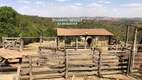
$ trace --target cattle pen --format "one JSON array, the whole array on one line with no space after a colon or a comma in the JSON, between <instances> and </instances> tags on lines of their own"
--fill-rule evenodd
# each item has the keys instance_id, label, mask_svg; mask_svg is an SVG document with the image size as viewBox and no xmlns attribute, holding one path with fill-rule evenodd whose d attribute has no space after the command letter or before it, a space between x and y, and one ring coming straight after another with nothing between
<instances>
[{"instance_id":1,"label":"cattle pen","mask_svg":"<svg viewBox=\"0 0 142 80\"><path fill-rule=\"evenodd\" d=\"M102 78L106 75L116 74L120 74L129 75L137 73L142 73L142 62L141 64L142 57L142 53L141 49L142 45L136 43L137 37L137 29L135 29L135 32L133 44L128 44L126 38L126 43L124 44L114 44L113 40L111 39L115 36L111 33L106 31L106 33L89 33L91 29L83 29L77 33L73 34L71 33L70 35L68 32L71 32L77 29L71 29L71 31L66 30L68 29L63 29L59 28L61 29L57 29L57 37L52 38L42 37L43 36L38 37L40 43L36 53L33 55L18 55L18 57L14 56L17 54L11 53L13 54L9 53L1 52L1 56L5 59L4 64L9 64L7 60L10 59L2 55L4 55L13 56L20 60L16 67L17 73L15 80L31 80L52 79L56 79L60 78L64 79L68 79L75 76L75 77L82 76L96 76L100 78ZM12 41L8 41L9 38L4 37L5 44L4 48L9 49L15 49L12 47L14 47L18 48L19 53L23 53L21 52L24 51L24 38L35 38L33 37L27 37L13 38L16 40ZM100 45L98 39L97 41L98 36L105 37L104 39L103 37L103 45ZM51 44L49 45L41 45L43 44L45 39L49 41L45 41ZM79 40L80 36L85 37L84 41ZM87 41L89 39L93 40L91 44L88 44ZM73 37L70 44L70 37ZM67 32L68 34L64 33L59 33L62 32ZM1 67L1 70L4 69L4 67Z\"/></svg>"}]
</instances>

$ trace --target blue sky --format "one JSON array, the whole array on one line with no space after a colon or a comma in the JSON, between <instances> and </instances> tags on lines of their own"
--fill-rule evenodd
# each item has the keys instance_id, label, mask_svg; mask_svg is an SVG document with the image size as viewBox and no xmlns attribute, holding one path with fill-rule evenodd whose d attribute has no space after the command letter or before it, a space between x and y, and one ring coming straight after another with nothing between
<instances>
[{"instance_id":1,"label":"blue sky","mask_svg":"<svg viewBox=\"0 0 142 80\"><path fill-rule=\"evenodd\" d=\"M100 16L117 17L142 17L142 0L0 0L0 6L8 6L12 7L18 12L22 14L31 15L35 15L47 17L93 17Z\"/></svg>"}]
</instances>

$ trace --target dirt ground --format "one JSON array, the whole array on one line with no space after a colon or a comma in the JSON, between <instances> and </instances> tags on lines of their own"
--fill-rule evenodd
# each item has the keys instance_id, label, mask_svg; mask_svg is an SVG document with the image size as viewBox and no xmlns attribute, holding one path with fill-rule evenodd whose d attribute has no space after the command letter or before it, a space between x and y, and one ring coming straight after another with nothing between
<instances>
[{"instance_id":1,"label":"dirt ground","mask_svg":"<svg viewBox=\"0 0 142 80\"><path fill-rule=\"evenodd\" d=\"M102 77L104 78L99 78L96 76L92 76L84 77L86 76L78 77L74 76L69 78L69 79L66 80L142 80L142 76L141 78L140 74L134 74L130 76L127 76L123 74L116 74L114 75L106 75ZM37 53L38 49L38 46L40 46L40 43L32 43L28 45L25 46L28 47L24 49L22 53L21 51L21 54L26 55L34 55L39 53ZM17 73L13 74L0 74L0 80L13 80L15 78L16 74ZM65 80L63 79L54 79L57 80ZM49 80L54 80L52 79L46 79Z\"/></svg>"}]
</instances>

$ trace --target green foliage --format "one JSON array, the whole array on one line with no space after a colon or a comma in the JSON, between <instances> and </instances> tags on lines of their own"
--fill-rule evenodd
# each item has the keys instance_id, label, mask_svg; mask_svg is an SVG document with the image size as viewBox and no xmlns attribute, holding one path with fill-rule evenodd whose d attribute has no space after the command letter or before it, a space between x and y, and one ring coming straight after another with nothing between
<instances>
[{"instance_id":1,"label":"green foliage","mask_svg":"<svg viewBox=\"0 0 142 80\"><path fill-rule=\"evenodd\" d=\"M18 13L13 9L11 7L3 6L5 7L0 7L0 37L5 36L15 36L15 37L20 35L21 33L23 37L39 37L40 35L45 36L56 36L56 29L57 27L70 28L103 28L111 32L120 40L124 40L125 36L126 24L130 24L134 21L132 20L123 19L118 21L104 20L90 20L86 21L86 20L82 22L79 22L77 26L76 25L66 26L58 26L56 23L52 22L52 18L47 18L35 16L22 15ZM141 26L142 25L138 26L141 27ZM132 36L133 35L129 36L132 37ZM132 28L131 31L133 30Z\"/></svg>"},{"instance_id":2,"label":"green foliage","mask_svg":"<svg viewBox=\"0 0 142 80\"><path fill-rule=\"evenodd\" d=\"M16 24L17 20L17 15L19 15L17 12L10 7L3 6L5 7L0 7L0 36L17 36L17 31L16 33L17 28L18 28Z\"/></svg>"}]
</instances>

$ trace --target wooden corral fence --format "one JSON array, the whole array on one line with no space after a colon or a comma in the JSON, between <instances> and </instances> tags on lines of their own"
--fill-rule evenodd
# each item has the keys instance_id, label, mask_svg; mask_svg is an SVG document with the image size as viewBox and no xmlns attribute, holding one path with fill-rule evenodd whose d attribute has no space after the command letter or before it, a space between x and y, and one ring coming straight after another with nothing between
<instances>
[{"instance_id":1,"label":"wooden corral fence","mask_svg":"<svg viewBox=\"0 0 142 80\"><path fill-rule=\"evenodd\" d=\"M51 49L44 47L40 47L38 52L40 53L36 56L28 56L23 58L23 63L21 64L21 68L18 75L20 76L18 80L25 80L30 79L28 80L41 79L60 78L66 78L74 76L84 76L93 75L97 75L100 77L104 75L117 73L116 74L122 73L126 73L127 75L129 60L129 56L130 52L129 51L111 50L113 51L102 51L98 49L92 50L87 49L85 50L63 50Z\"/></svg>"},{"instance_id":2,"label":"wooden corral fence","mask_svg":"<svg viewBox=\"0 0 142 80\"><path fill-rule=\"evenodd\" d=\"M29 39L39 39L40 45L40 46L44 45L42 46L55 47L55 43L56 39L55 37L41 37L43 36L37 37L24 37L20 36L22 37L2 37L2 43L0 40L0 46L4 47L2 48L11 49L16 49L20 51L23 51L24 45L24 40Z\"/></svg>"},{"instance_id":3,"label":"wooden corral fence","mask_svg":"<svg viewBox=\"0 0 142 80\"><path fill-rule=\"evenodd\" d=\"M135 56L133 66L133 73L141 73L142 75L142 44L137 44L136 49L137 47L137 50L134 56Z\"/></svg>"},{"instance_id":4,"label":"wooden corral fence","mask_svg":"<svg viewBox=\"0 0 142 80\"><path fill-rule=\"evenodd\" d=\"M19 49L20 45L21 39L20 37L2 37L2 44L3 48L4 48L8 49L6 48L11 49L17 49L15 48Z\"/></svg>"}]
</instances>

